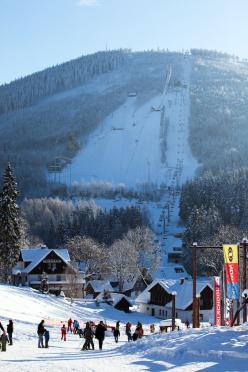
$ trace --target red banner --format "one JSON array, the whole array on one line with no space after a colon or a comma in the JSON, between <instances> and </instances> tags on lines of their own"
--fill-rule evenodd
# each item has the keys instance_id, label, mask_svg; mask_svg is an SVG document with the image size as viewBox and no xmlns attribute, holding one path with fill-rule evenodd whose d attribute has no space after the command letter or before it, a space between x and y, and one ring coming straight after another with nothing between
<instances>
[{"instance_id":1,"label":"red banner","mask_svg":"<svg viewBox=\"0 0 248 372\"><path fill-rule=\"evenodd\" d=\"M220 277L215 276L214 279L214 325L219 326L221 326L221 294L220 281Z\"/></svg>"}]
</instances>

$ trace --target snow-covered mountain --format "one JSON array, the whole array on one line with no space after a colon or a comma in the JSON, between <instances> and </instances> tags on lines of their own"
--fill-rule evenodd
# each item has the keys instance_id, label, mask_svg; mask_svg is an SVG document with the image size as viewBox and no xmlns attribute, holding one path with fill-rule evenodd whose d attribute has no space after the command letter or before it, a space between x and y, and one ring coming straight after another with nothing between
<instances>
[{"instance_id":1,"label":"snow-covered mountain","mask_svg":"<svg viewBox=\"0 0 248 372\"><path fill-rule=\"evenodd\" d=\"M191 57L185 55L181 73L182 77L179 85L174 84L168 79L167 83L163 74L160 79L166 83L163 91L152 98L143 103L139 103L139 92L129 92L129 96L121 106L110 114L106 119L100 122L97 128L89 137L85 145L72 162L64 171L60 178L61 182L86 181L106 181L115 184L121 183L128 187L134 187L139 183L172 184L172 178L180 185L186 179L193 176L197 164L191 154L188 144L188 121L190 105L189 91L190 83Z\"/></svg>"}]
</instances>

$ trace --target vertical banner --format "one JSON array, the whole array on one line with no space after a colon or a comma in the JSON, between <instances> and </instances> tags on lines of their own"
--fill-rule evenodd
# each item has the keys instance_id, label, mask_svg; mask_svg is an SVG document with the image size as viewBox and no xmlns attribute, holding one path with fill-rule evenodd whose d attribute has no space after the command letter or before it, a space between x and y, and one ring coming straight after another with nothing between
<instances>
[{"instance_id":1,"label":"vertical banner","mask_svg":"<svg viewBox=\"0 0 248 372\"><path fill-rule=\"evenodd\" d=\"M227 298L230 299L238 300L239 298L239 278L238 257L238 245L223 245L224 260L225 266L226 279L227 293Z\"/></svg>"},{"instance_id":2,"label":"vertical banner","mask_svg":"<svg viewBox=\"0 0 248 372\"><path fill-rule=\"evenodd\" d=\"M219 326L221 326L221 294L220 281L220 277L215 276L214 279L214 325Z\"/></svg>"}]
</instances>

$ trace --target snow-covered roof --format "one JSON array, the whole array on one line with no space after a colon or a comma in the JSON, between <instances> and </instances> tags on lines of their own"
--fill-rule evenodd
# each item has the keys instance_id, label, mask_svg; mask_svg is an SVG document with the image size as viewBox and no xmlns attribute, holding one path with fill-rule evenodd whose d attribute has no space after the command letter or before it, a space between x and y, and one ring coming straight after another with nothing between
<instances>
[{"instance_id":1,"label":"snow-covered roof","mask_svg":"<svg viewBox=\"0 0 248 372\"><path fill-rule=\"evenodd\" d=\"M138 274L136 276L129 280L126 280L123 285L123 292L130 290L132 290L134 287L137 281L140 277L142 275Z\"/></svg>"},{"instance_id":2,"label":"snow-covered roof","mask_svg":"<svg viewBox=\"0 0 248 372\"><path fill-rule=\"evenodd\" d=\"M151 283L136 299L136 303L146 303L150 302L150 291L155 285L159 284L167 293L172 294L172 292L176 292L176 308L184 310L191 305L192 301L192 280L184 280L183 282L180 280L171 279L169 280L156 280ZM202 280L204 281L197 281L196 288L196 295L200 295L203 290L207 286L212 289L211 281ZM173 304L170 302L164 306L171 308Z\"/></svg>"},{"instance_id":3,"label":"snow-covered roof","mask_svg":"<svg viewBox=\"0 0 248 372\"><path fill-rule=\"evenodd\" d=\"M70 259L69 254L67 249L59 249L39 248L24 248L26 249L21 249L21 253L23 261L26 262L31 262L35 260L37 261L42 256L47 252L48 253L52 251L52 250L61 256L66 261L70 261Z\"/></svg>"},{"instance_id":4,"label":"snow-covered roof","mask_svg":"<svg viewBox=\"0 0 248 372\"><path fill-rule=\"evenodd\" d=\"M114 290L109 281L101 280L91 280L93 281L89 281L87 285L90 284L92 287L94 291L94 292L99 293L104 291L104 290L109 292L113 292Z\"/></svg>"},{"instance_id":5,"label":"snow-covered roof","mask_svg":"<svg viewBox=\"0 0 248 372\"><path fill-rule=\"evenodd\" d=\"M66 263L70 262L70 259L69 254L67 249L59 249L39 248L33 248L29 249L22 249L21 252L22 257L24 262L30 262L30 264L23 270L21 271L24 273L28 273L32 271L49 253L54 252L58 256Z\"/></svg>"},{"instance_id":6,"label":"snow-covered roof","mask_svg":"<svg viewBox=\"0 0 248 372\"><path fill-rule=\"evenodd\" d=\"M115 306L124 298L129 304L129 306L133 306L128 297L123 294L114 292L110 292L112 293L109 293L109 297L108 301L111 301L112 305ZM102 291L95 299L100 301L104 299L104 294Z\"/></svg>"},{"instance_id":7,"label":"snow-covered roof","mask_svg":"<svg viewBox=\"0 0 248 372\"><path fill-rule=\"evenodd\" d=\"M191 277L187 272L182 264L168 264L167 266L163 266L163 277L160 279L177 279L186 278L190 279Z\"/></svg>"}]
</instances>

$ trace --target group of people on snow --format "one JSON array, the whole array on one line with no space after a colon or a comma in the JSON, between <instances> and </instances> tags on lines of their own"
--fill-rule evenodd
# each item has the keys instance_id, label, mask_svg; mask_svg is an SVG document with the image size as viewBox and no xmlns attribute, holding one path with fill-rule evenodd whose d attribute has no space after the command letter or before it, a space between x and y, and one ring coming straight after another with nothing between
<instances>
[{"instance_id":1,"label":"group of people on snow","mask_svg":"<svg viewBox=\"0 0 248 372\"><path fill-rule=\"evenodd\" d=\"M12 338L14 329L13 322L12 320L9 320L9 322L7 325L7 333L4 328L4 327L0 321L0 328L2 332L2 333L0 336L0 340L1 350L2 352L6 351L6 346L8 342L9 345L13 345L13 340Z\"/></svg>"},{"instance_id":2,"label":"group of people on snow","mask_svg":"<svg viewBox=\"0 0 248 372\"><path fill-rule=\"evenodd\" d=\"M81 350L86 350L95 349L94 338L98 340L99 350L102 350L105 337L105 332L110 328L113 334L115 342L118 343L120 335L120 321L117 321L115 327L109 327L102 320L96 326L94 322L86 322L86 325L84 329L81 329L77 320L72 321L71 317L67 323L67 328L64 322L61 328L61 340L66 341L66 337L67 333L77 334L85 340ZM38 340L38 348L48 348L49 338L50 338L49 331L45 327L45 321L42 319L37 328ZM125 326L125 331L128 341L135 341L139 338L143 337L144 333L142 325L139 321L133 334L132 335L131 328L132 326L130 322L127 322Z\"/></svg>"}]
</instances>

